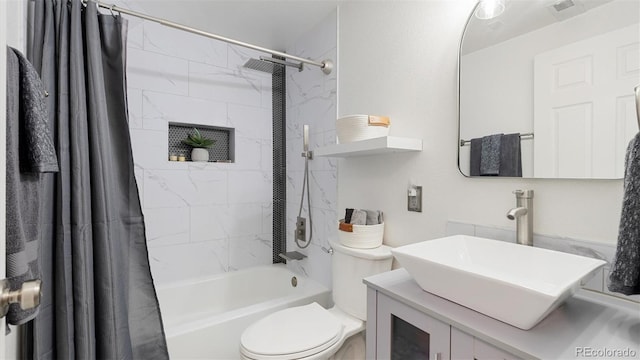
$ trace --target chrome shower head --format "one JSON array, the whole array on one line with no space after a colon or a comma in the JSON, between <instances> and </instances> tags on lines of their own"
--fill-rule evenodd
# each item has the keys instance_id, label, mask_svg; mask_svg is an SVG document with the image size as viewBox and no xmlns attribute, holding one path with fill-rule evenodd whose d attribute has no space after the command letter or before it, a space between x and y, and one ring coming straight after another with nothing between
<instances>
[{"instance_id":1,"label":"chrome shower head","mask_svg":"<svg viewBox=\"0 0 640 360\"><path fill-rule=\"evenodd\" d=\"M277 65L294 67L301 71L303 70L303 63L294 63L282 60L276 58L272 58L264 56L261 56L260 59L256 59L252 58L247 61L244 65L245 68L247 68L272 74L274 71Z\"/></svg>"},{"instance_id":2,"label":"chrome shower head","mask_svg":"<svg viewBox=\"0 0 640 360\"><path fill-rule=\"evenodd\" d=\"M271 74L273 73L275 66L275 64L261 59L257 59L251 58L243 65L246 69L247 68Z\"/></svg>"}]
</instances>

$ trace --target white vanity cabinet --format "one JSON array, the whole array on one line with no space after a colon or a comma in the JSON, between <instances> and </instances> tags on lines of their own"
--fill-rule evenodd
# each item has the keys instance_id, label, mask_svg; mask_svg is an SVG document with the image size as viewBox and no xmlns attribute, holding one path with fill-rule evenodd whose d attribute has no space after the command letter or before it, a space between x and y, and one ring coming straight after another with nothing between
<instances>
[{"instance_id":1,"label":"white vanity cabinet","mask_svg":"<svg viewBox=\"0 0 640 360\"><path fill-rule=\"evenodd\" d=\"M637 335L640 328L640 304L584 290L573 296L531 330L522 330L430 293L422 290L405 269L398 269L365 278L364 282L367 286L366 359L419 359L442 360L455 359L476 360L547 359L575 359L586 350L609 349L613 351L623 351L631 359L640 359L640 343Z\"/></svg>"},{"instance_id":2,"label":"white vanity cabinet","mask_svg":"<svg viewBox=\"0 0 640 360\"><path fill-rule=\"evenodd\" d=\"M519 358L459 330L446 323L427 315L384 294L372 289L368 289L367 328L366 334L367 338L367 359L384 359L397 360L414 359L447 360L451 359L484 360L514 360Z\"/></svg>"}]
</instances>

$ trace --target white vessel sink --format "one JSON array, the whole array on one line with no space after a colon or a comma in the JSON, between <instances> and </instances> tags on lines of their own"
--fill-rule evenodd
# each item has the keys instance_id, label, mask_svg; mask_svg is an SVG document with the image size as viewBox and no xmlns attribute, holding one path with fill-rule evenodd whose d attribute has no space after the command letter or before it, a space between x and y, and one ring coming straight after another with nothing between
<instances>
[{"instance_id":1,"label":"white vessel sink","mask_svg":"<svg viewBox=\"0 0 640 360\"><path fill-rule=\"evenodd\" d=\"M524 330L532 328L565 300L573 294L604 265L605 261L549 250L471 236L458 235L413 244L396 248L391 250L394 256L424 290Z\"/></svg>"}]
</instances>

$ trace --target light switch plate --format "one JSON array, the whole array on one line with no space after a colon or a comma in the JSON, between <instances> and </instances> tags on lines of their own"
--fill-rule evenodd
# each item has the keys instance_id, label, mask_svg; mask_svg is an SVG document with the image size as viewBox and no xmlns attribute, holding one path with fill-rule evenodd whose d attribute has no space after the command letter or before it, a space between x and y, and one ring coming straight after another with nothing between
<instances>
[{"instance_id":1,"label":"light switch plate","mask_svg":"<svg viewBox=\"0 0 640 360\"><path fill-rule=\"evenodd\" d=\"M408 195L408 211L421 212L422 212L422 186L414 186L412 187L415 192L415 196L414 196ZM412 190L412 195L414 194Z\"/></svg>"}]
</instances>

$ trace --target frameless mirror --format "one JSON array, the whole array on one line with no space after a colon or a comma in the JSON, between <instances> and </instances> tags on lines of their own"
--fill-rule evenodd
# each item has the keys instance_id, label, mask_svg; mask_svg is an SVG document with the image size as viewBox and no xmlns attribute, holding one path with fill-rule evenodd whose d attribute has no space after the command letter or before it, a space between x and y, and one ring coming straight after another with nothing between
<instances>
[{"instance_id":1,"label":"frameless mirror","mask_svg":"<svg viewBox=\"0 0 640 360\"><path fill-rule=\"evenodd\" d=\"M466 176L520 176L530 178L618 179L623 177L626 146L638 130L634 89L640 82L640 0L480 0L467 22L459 52L459 169Z\"/></svg>"}]
</instances>

